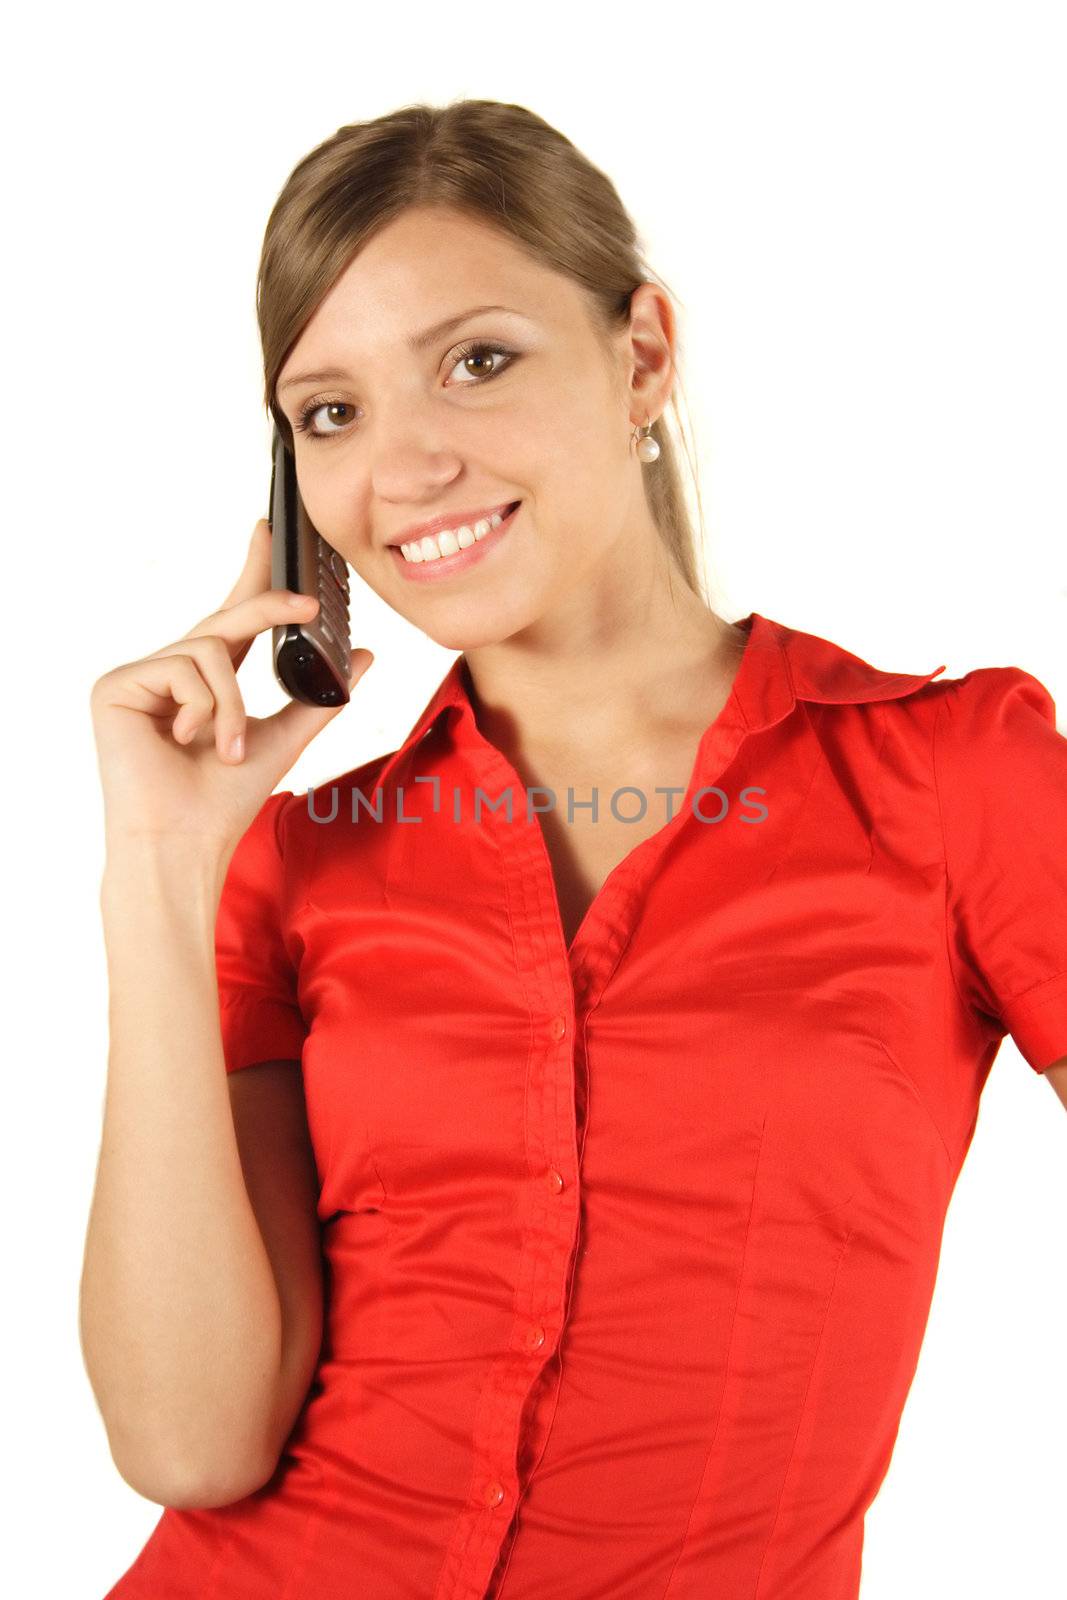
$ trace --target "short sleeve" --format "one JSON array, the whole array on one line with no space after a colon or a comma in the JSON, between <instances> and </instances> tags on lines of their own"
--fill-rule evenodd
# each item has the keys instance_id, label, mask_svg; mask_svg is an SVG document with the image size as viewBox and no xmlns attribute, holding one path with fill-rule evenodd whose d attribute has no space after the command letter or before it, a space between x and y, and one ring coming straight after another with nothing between
<instances>
[{"instance_id":1,"label":"short sleeve","mask_svg":"<svg viewBox=\"0 0 1067 1600\"><path fill-rule=\"evenodd\" d=\"M265 1060L300 1060L307 1030L297 997L297 975L285 941L286 913L292 898L281 840L283 815L295 796L283 791L268 798L233 851L222 890L215 928L215 955L223 1051L227 1073Z\"/></svg>"},{"instance_id":2,"label":"short sleeve","mask_svg":"<svg viewBox=\"0 0 1067 1600\"><path fill-rule=\"evenodd\" d=\"M961 999L1009 1033L1028 1064L1039 1073L1067 1054L1067 739L1056 730L1054 697L1035 677L1016 667L978 668L952 683L940 703L934 733L934 763L946 859L949 955Z\"/></svg>"}]
</instances>

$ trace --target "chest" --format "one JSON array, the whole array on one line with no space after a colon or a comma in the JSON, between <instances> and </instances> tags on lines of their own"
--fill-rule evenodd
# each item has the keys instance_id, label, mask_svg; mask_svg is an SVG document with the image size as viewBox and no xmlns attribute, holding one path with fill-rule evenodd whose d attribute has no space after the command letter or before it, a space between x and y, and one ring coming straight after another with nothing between
<instances>
[{"instance_id":1,"label":"chest","mask_svg":"<svg viewBox=\"0 0 1067 1600\"><path fill-rule=\"evenodd\" d=\"M660 831L680 810L696 756L698 735L678 740L644 771L602 768L594 772L549 771L540 763L532 782L549 787L557 798L554 807L540 814L539 821L553 876L562 927L567 945L572 943L587 912L613 870L639 845ZM568 806L568 789L574 793Z\"/></svg>"},{"instance_id":2,"label":"chest","mask_svg":"<svg viewBox=\"0 0 1067 1600\"><path fill-rule=\"evenodd\" d=\"M536 1159L561 1172L591 1084L596 1093L595 1127L627 1193L648 1192L650 1177L692 1168L702 1183L734 1171L742 1198L754 1176L790 1208L787 1180L803 1184L813 1213L826 1215L860 1185L898 1199L897 1167L917 1194L925 1191L900 1153L911 1137L936 1165L957 1148L973 1117L967 1089L977 1081L945 958L944 873L936 795L905 772L869 768L879 742L866 739L857 758L801 730L783 749L745 743L727 768L713 751L700 782L721 784L730 810L719 826L697 826L686 802L699 740L695 736L653 763L581 752L494 768L441 760L442 807L428 784L409 783L402 814L422 823L378 825L302 827L309 852L287 915L301 1011L310 1028L302 1059L311 1130L328 1185L321 1209L377 1207L384 1192L411 1196L411 1220L435 1214L433 1201L467 1169L484 1177ZM473 825L469 798L477 781L494 802L510 780L551 789L556 803L528 825L518 794L514 821L498 806ZM638 849L650 859L634 888L616 869ZM643 848L667 826L676 838L662 856ZM841 1151L850 1155L842 1183L821 1166ZM454 789L460 789L465 826L453 822ZM659 1138L670 1127L680 1142L669 1155ZM597 785L597 818L581 806Z\"/></svg>"}]
</instances>

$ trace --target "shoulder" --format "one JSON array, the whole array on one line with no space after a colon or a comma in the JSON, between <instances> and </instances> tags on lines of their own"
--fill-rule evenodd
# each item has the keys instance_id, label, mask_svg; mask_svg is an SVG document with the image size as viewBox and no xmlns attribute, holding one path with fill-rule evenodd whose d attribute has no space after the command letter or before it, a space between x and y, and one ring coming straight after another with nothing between
<instances>
[{"instance_id":1,"label":"shoulder","mask_svg":"<svg viewBox=\"0 0 1067 1600\"><path fill-rule=\"evenodd\" d=\"M1067 834L1067 738L1057 730L1053 695L1039 679L1019 667L984 667L940 685L932 731L933 774L947 855L977 873L991 872L996 863L1015 863L1011 870L1024 871L1022 863L1036 852L1044 863L1040 874L1052 869L1051 856L1062 854L1062 840Z\"/></svg>"},{"instance_id":2,"label":"shoulder","mask_svg":"<svg viewBox=\"0 0 1067 1600\"><path fill-rule=\"evenodd\" d=\"M1067 743L1057 731L1055 701L1049 689L1036 676L1016 666L977 667L958 677L932 679L885 697L872 695L863 708L875 714L881 723L888 717L902 738L909 739L917 759L932 749L938 765L979 769L984 762L1007 761L1028 750L1040 755Z\"/></svg>"},{"instance_id":3,"label":"shoulder","mask_svg":"<svg viewBox=\"0 0 1067 1600\"><path fill-rule=\"evenodd\" d=\"M306 840L321 827L322 822L333 816L351 814L352 798L357 790L371 803L382 772L396 751L390 751L374 757L359 766L299 791L281 791L270 799L280 803L277 822L280 837L288 836L295 848L301 839Z\"/></svg>"},{"instance_id":4,"label":"shoulder","mask_svg":"<svg viewBox=\"0 0 1067 1600\"><path fill-rule=\"evenodd\" d=\"M1011 769L1016 763L1044 759L1062 747L1067 752L1067 743L1057 731L1055 701L1049 689L1034 675L1016 666L975 668L959 678L941 682L935 699L934 746L936 759L942 766L978 777L984 772L988 779L992 769Z\"/></svg>"},{"instance_id":5,"label":"shoulder","mask_svg":"<svg viewBox=\"0 0 1067 1600\"><path fill-rule=\"evenodd\" d=\"M329 779L299 791L287 791L273 798L281 801L278 818L279 845L294 894L322 896L330 883L340 883L348 895L356 882L374 882L386 873L393 833L390 802L381 775L396 752L388 751Z\"/></svg>"}]
</instances>

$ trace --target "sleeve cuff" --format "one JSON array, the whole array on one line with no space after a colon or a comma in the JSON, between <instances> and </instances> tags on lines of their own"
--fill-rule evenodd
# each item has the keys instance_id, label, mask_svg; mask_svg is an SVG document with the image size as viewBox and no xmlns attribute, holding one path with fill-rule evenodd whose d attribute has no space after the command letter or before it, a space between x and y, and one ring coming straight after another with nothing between
<instances>
[{"instance_id":1,"label":"sleeve cuff","mask_svg":"<svg viewBox=\"0 0 1067 1600\"><path fill-rule=\"evenodd\" d=\"M1002 1020L1023 1057L1036 1072L1042 1072L1062 1058L1067 1057L1067 971L1026 991L1003 1008Z\"/></svg>"},{"instance_id":2,"label":"sleeve cuff","mask_svg":"<svg viewBox=\"0 0 1067 1600\"><path fill-rule=\"evenodd\" d=\"M300 1008L267 995L240 994L221 1001L220 1018L223 1052L227 1073L266 1060L301 1060L307 1029Z\"/></svg>"}]
</instances>

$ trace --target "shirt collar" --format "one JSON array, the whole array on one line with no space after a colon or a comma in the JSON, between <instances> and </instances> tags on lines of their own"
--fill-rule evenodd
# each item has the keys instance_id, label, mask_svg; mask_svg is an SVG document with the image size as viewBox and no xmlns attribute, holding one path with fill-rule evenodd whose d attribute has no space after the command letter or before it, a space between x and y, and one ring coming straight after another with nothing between
<instances>
[{"instance_id":1,"label":"shirt collar","mask_svg":"<svg viewBox=\"0 0 1067 1600\"><path fill-rule=\"evenodd\" d=\"M883 671L829 640L752 613L736 625L750 634L734 684L734 694L750 732L771 727L791 712L798 700L823 704L858 704L899 698L915 692L945 670L945 663L922 675Z\"/></svg>"},{"instance_id":2,"label":"shirt collar","mask_svg":"<svg viewBox=\"0 0 1067 1600\"><path fill-rule=\"evenodd\" d=\"M734 624L749 635L733 685L732 696L750 733L769 728L790 714L798 700L826 704L854 704L899 698L918 690L945 670L945 663L925 674L883 673L859 657L817 635L794 629L754 612ZM460 653L450 667L399 748L389 756L376 782L384 786L396 765L450 712L473 729L476 725L467 685L466 658Z\"/></svg>"}]
</instances>

